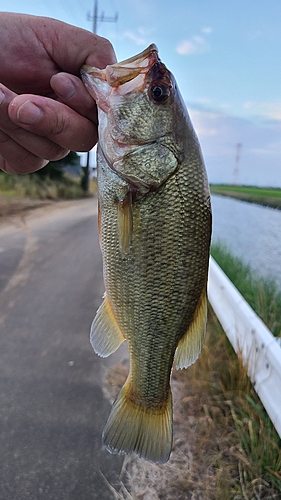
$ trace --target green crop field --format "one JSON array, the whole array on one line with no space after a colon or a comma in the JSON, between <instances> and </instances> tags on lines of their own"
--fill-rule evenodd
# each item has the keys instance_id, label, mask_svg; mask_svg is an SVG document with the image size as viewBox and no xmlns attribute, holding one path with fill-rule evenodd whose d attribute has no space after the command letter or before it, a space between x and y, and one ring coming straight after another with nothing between
<instances>
[{"instance_id":1,"label":"green crop field","mask_svg":"<svg viewBox=\"0 0 281 500\"><path fill-rule=\"evenodd\" d=\"M223 185L217 184L210 184L211 194L214 194L231 197L245 201L259 204L276 208L281 209L281 189L275 188L263 188L252 186Z\"/></svg>"}]
</instances>

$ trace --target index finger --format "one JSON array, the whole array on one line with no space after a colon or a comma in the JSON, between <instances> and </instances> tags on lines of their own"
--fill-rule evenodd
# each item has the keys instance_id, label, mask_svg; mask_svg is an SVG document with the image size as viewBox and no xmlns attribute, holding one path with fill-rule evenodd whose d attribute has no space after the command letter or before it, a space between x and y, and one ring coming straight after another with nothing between
<instances>
[{"instance_id":1,"label":"index finger","mask_svg":"<svg viewBox=\"0 0 281 500\"><path fill-rule=\"evenodd\" d=\"M38 136L46 138L53 143L58 145L63 148L76 151L88 151L97 143L97 128L95 124L72 109L64 104L49 98L30 94L16 96L10 103L8 110L10 119L22 129L29 131ZM44 157L50 159L45 153Z\"/></svg>"},{"instance_id":2,"label":"index finger","mask_svg":"<svg viewBox=\"0 0 281 500\"><path fill-rule=\"evenodd\" d=\"M97 108L95 102L86 89L82 81L77 76L62 72L54 75L50 80L50 84L55 93L58 97L60 101L70 107L81 115L84 116L90 120L97 126L98 121L97 114Z\"/></svg>"}]
</instances>

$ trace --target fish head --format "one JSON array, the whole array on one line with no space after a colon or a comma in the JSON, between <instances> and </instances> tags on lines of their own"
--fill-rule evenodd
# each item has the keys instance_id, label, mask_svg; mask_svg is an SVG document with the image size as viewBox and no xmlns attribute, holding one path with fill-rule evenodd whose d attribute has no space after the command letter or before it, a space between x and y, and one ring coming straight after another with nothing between
<instances>
[{"instance_id":1,"label":"fish head","mask_svg":"<svg viewBox=\"0 0 281 500\"><path fill-rule=\"evenodd\" d=\"M125 61L108 66L102 70L84 65L81 71L83 81L90 94L95 100L99 109L99 120L100 134L106 141L108 150L111 144L116 153L116 142L119 146L140 145L147 144L157 140L161 137L172 134L175 129L175 115L178 107L177 103L180 98L173 75L160 60L156 45L152 44L141 53Z\"/></svg>"}]
</instances>

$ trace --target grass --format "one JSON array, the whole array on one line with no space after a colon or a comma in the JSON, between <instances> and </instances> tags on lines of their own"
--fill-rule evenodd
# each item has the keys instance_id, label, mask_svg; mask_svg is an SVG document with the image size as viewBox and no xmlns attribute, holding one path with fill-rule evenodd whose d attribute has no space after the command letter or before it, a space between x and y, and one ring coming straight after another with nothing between
<instances>
[{"instance_id":1,"label":"grass","mask_svg":"<svg viewBox=\"0 0 281 500\"><path fill-rule=\"evenodd\" d=\"M210 307L206 341L198 361L187 370L173 371L172 384L174 403L174 445L170 460L165 465L156 465L145 462L133 455L125 460L119 491L114 492L116 499L139 500L281 500L281 441L275 429L255 392L240 358L235 353L211 308ZM281 316L280 312L281 298L278 288L273 282L258 278L250 268L234 257L220 245L212 247L212 252L217 261L231 277L261 317L265 318L270 330L280 335ZM126 377L128 369L127 365L119 365L109 372L107 380L107 391L113 391L112 398L116 396L116 383L120 388Z\"/></svg>"},{"instance_id":2,"label":"grass","mask_svg":"<svg viewBox=\"0 0 281 500\"><path fill-rule=\"evenodd\" d=\"M85 194L80 185L80 179L76 179L66 175L61 179L52 180L49 177L41 178L37 175L32 174L23 176L24 175L8 175L4 173L0 173L0 197L8 202L10 199L23 199L23 198L44 200L48 199L52 200L63 199L73 199L85 196ZM95 189L94 182L92 182L90 192L93 193Z\"/></svg>"},{"instance_id":3,"label":"grass","mask_svg":"<svg viewBox=\"0 0 281 500\"><path fill-rule=\"evenodd\" d=\"M245 201L259 204L276 208L281 209L281 189L275 188L262 188L251 186L224 185L217 184L210 184L211 194L220 194L218 195L233 197Z\"/></svg>"},{"instance_id":4,"label":"grass","mask_svg":"<svg viewBox=\"0 0 281 500\"><path fill-rule=\"evenodd\" d=\"M263 321L275 336L281 336L281 294L280 287L273 279L260 277L250 266L245 264L242 260L232 255L230 251L221 242L212 245L211 254L232 282Z\"/></svg>"}]
</instances>

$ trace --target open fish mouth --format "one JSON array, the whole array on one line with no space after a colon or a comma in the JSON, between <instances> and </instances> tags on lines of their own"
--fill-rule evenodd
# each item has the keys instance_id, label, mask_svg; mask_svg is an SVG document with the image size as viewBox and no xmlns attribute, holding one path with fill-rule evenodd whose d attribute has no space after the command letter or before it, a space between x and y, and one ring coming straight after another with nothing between
<instances>
[{"instance_id":1,"label":"open fish mouth","mask_svg":"<svg viewBox=\"0 0 281 500\"><path fill-rule=\"evenodd\" d=\"M86 65L83 66L81 72L83 77L87 80L87 74L99 79L107 82L112 87L117 87L131 81L140 75L146 74L157 61L159 61L157 45L152 44L142 52L121 62L108 66L102 70Z\"/></svg>"},{"instance_id":2,"label":"open fish mouth","mask_svg":"<svg viewBox=\"0 0 281 500\"><path fill-rule=\"evenodd\" d=\"M156 44L152 44L139 54L116 64L110 65L103 69L100 69L86 65L81 68L81 75L84 83L91 96L96 100L98 106L104 111L108 112L107 99L110 93L114 90L120 96L124 96L133 91L143 92L149 82L157 82L161 80L166 86L172 88L174 84L172 75L161 61L158 55L158 50Z\"/></svg>"}]
</instances>

